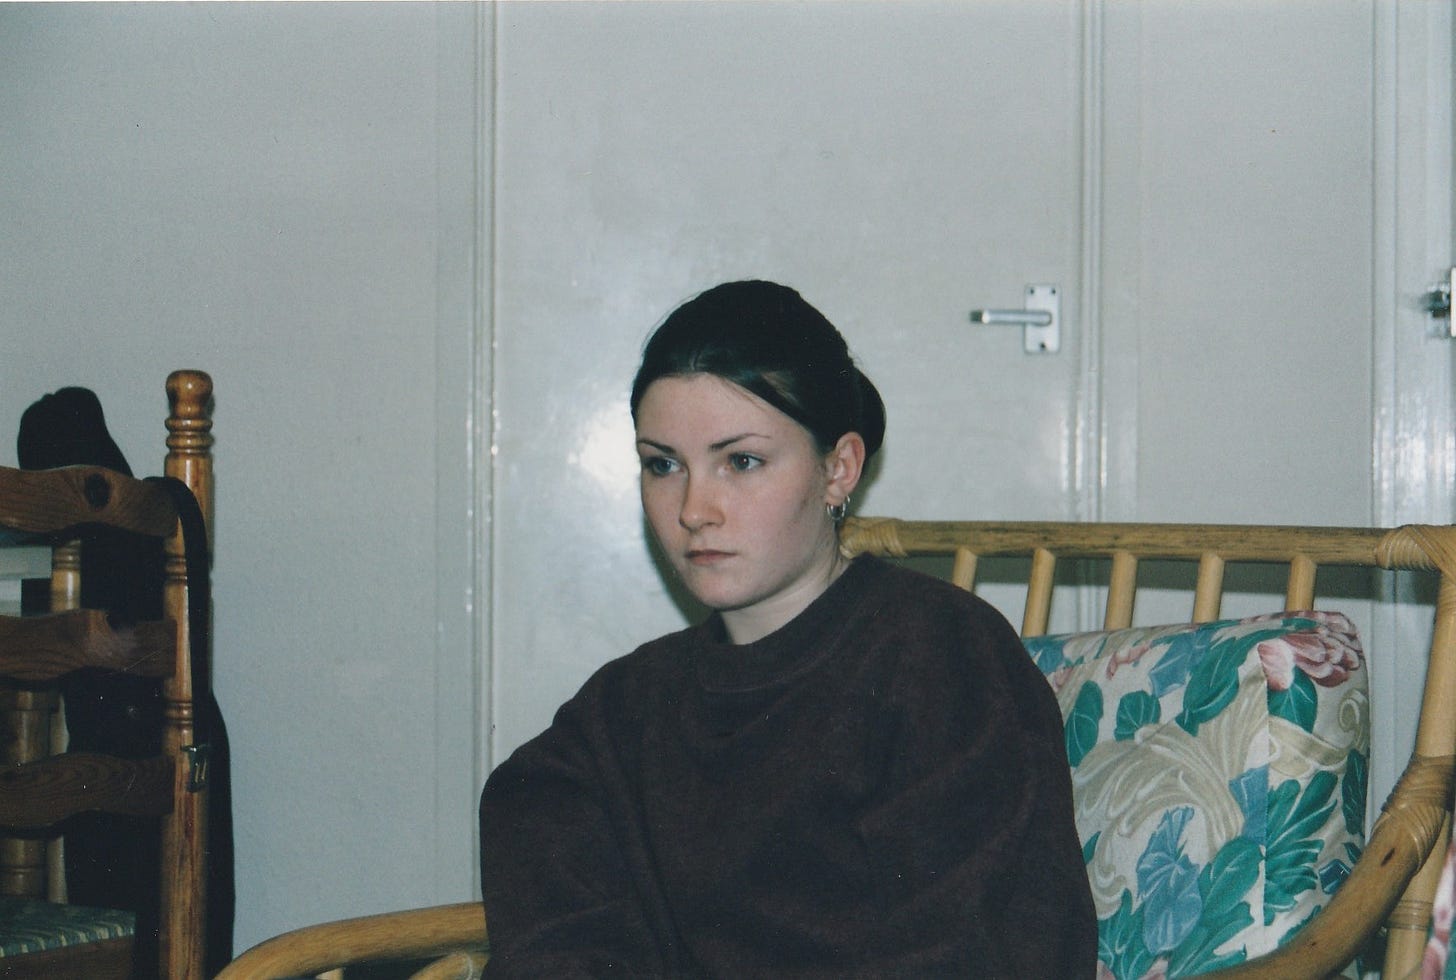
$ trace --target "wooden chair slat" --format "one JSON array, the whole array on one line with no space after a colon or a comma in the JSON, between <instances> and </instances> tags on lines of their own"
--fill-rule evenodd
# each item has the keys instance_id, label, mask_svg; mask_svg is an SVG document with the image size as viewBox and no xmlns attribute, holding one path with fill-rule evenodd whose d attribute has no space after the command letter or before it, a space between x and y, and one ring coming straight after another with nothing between
<instances>
[{"instance_id":1,"label":"wooden chair slat","mask_svg":"<svg viewBox=\"0 0 1456 980\"><path fill-rule=\"evenodd\" d=\"M951 577L952 583L968 591L973 590L978 560L978 556L967 548L957 548L955 552Z\"/></svg>"},{"instance_id":2,"label":"wooden chair slat","mask_svg":"<svg viewBox=\"0 0 1456 980\"><path fill-rule=\"evenodd\" d=\"M1122 629L1131 625L1135 598L1138 560L1134 555L1125 551L1118 551L1113 555L1105 610L1104 629Z\"/></svg>"},{"instance_id":3,"label":"wooden chair slat","mask_svg":"<svg viewBox=\"0 0 1456 980\"><path fill-rule=\"evenodd\" d=\"M1023 636L1041 636L1046 632L1054 583L1056 556L1046 549L1037 548L1032 553L1022 630Z\"/></svg>"},{"instance_id":4,"label":"wooden chair slat","mask_svg":"<svg viewBox=\"0 0 1456 980\"><path fill-rule=\"evenodd\" d=\"M176 627L168 621L151 621L114 629L108 623L106 614L100 610L76 609L42 616L22 617L0 616L0 676L27 682L50 681L79 668L97 668L144 677L168 677L175 671Z\"/></svg>"},{"instance_id":5,"label":"wooden chair slat","mask_svg":"<svg viewBox=\"0 0 1456 980\"><path fill-rule=\"evenodd\" d=\"M1110 558L1118 551L1126 551L1142 560L1163 559L1197 560L1208 551L1222 556L1225 561L1287 561L1292 554L1303 554L1319 564L1382 565L1379 552L1390 529L1301 527L1270 525L1218 525L1188 524L923 521L882 518L850 518L841 533L841 547L850 554L874 550L876 536L894 539L903 554L952 554L957 547L966 547L983 557L1029 555L1033 549L1053 543L1059 559ZM1436 569L1432 555L1407 541L1406 567Z\"/></svg>"},{"instance_id":6,"label":"wooden chair slat","mask_svg":"<svg viewBox=\"0 0 1456 980\"><path fill-rule=\"evenodd\" d=\"M55 469L34 471L0 467L0 524L14 531L39 534L60 532L91 523L103 523L109 526L155 537L164 537L172 533L177 517L174 505L162 489L118 472L95 466L73 466Z\"/></svg>"},{"instance_id":7,"label":"wooden chair slat","mask_svg":"<svg viewBox=\"0 0 1456 980\"><path fill-rule=\"evenodd\" d=\"M1305 555L1301 554L1293 557L1290 561L1285 603L1286 611L1308 610L1314 606L1314 594L1317 565Z\"/></svg>"},{"instance_id":8,"label":"wooden chair slat","mask_svg":"<svg viewBox=\"0 0 1456 980\"><path fill-rule=\"evenodd\" d=\"M1216 554L1209 552L1199 557L1192 618L1194 622L1209 622L1218 618L1221 606L1225 562Z\"/></svg>"},{"instance_id":9,"label":"wooden chair slat","mask_svg":"<svg viewBox=\"0 0 1456 980\"><path fill-rule=\"evenodd\" d=\"M0 770L0 825L21 828L47 827L76 814L91 811L133 815L161 815L171 811L174 767L170 759L159 757L132 760L91 753L68 753Z\"/></svg>"}]
</instances>

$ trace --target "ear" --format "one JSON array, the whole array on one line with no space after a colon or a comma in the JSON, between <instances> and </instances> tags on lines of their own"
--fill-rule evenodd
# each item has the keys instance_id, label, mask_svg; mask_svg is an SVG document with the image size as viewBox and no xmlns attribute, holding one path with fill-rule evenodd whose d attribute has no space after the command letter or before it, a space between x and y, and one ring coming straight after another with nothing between
<instances>
[{"instance_id":1,"label":"ear","mask_svg":"<svg viewBox=\"0 0 1456 980\"><path fill-rule=\"evenodd\" d=\"M857 432L849 432L841 436L834 447L825 457L828 485L826 489L826 505L837 506L845 502L856 487L862 475L866 457L866 447L863 439Z\"/></svg>"}]
</instances>

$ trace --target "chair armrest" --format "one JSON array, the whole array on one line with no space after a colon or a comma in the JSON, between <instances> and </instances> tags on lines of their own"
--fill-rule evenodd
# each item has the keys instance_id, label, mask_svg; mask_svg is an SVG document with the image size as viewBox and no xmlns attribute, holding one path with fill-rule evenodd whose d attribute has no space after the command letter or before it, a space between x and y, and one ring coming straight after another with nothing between
<instances>
[{"instance_id":1,"label":"chair armrest","mask_svg":"<svg viewBox=\"0 0 1456 980\"><path fill-rule=\"evenodd\" d=\"M456 952L434 962L412 974L409 980L481 980L488 954L481 952Z\"/></svg>"},{"instance_id":2,"label":"chair armrest","mask_svg":"<svg viewBox=\"0 0 1456 980\"><path fill-rule=\"evenodd\" d=\"M1401 897L1410 888L1407 884L1427 860L1441 864L1445 853L1430 854L1448 814L1447 808L1453 784L1453 758L1432 758L1415 755L1389 797L1353 872L1325 909L1283 947L1243 964L1203 975L1210 980L1282 980L1326 977L1353 959L1372 930L1370 924L1391 920L1390 942L1404 944L1394 976L1404 977L1406 968L1419 965L1430 915L1430 901ZM1400 904L1408 906L1403 914L1391 915ZM1387 955L1387 969L1393 965Z\"/></svg>"},{"instance_id":3,"label":"chair armrest","mask_svg":"<svg viewBox=\"0 0 1456 980\"><path fill-rule=\"evenodd\" d=\"M263 980L312 975L338 967L374 960L423 958L458 953L484 954L489 947L483 905L476 901L346 919L305 927L268 939L239 956L218 975L217 980ZM477 972L485 956L459 958L455 972L431 972L426 977L469 977L472 959Z\"/></svg>"}]
</instances>

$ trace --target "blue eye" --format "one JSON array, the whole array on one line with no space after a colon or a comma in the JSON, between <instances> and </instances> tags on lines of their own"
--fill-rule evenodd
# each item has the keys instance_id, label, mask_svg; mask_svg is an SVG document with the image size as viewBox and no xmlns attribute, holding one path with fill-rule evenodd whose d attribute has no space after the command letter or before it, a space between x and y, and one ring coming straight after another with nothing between
<instances>
[{"instance_id":1,"label":"blue eye","mask_svg":"<svg viewBox=\"0 0 1456 980\"><path fill-rule=\"evenodd\" d=\"M641 464L644 472L653 476L667 476L676 470L677 466L676 460L663 456L642 457Z\"/></svg>"},{"instance_id":2,"label":"blue eye","mask_svg":"<svg viewBox=\"0 0 1456 980\"><path fill-rule=\"evenodd\" d=\"M762 464L762 459L747 453L735 453L730 456L729 461L730 465L735 471L742 472L754 469Z\"/></svg>"}]
</instances>

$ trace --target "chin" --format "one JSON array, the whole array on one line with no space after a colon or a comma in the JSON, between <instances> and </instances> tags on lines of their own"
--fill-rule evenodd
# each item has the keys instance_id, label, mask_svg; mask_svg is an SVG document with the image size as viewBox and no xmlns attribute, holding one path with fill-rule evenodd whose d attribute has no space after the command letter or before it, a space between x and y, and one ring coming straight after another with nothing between
<instances>
[{"instance_id":1,"label":"chin","mask_svg":"<svg viewBox=\"0 0 1456 980\"><path fill-rule=\"evenodd\" d=\"M745 599L741 596L724 590L694 588L690 582L687 589L699 603L711 610L719 612L731 611L749 604L751 600Z\"/></svg>"},{"instance_id":2,"label":"chin","mask_svg":"<svg viewBox=\"0 0 1456 980\"><path fill-rule=\"evenodd\" d=\"M729 583L707 580L699 573L690 572L686 574L680 572L680 579L694 598L701 604L712 610L720 612L729 611L751 604L753 599L742 590L735 588Z\"/></svg>"}]
</instances>

